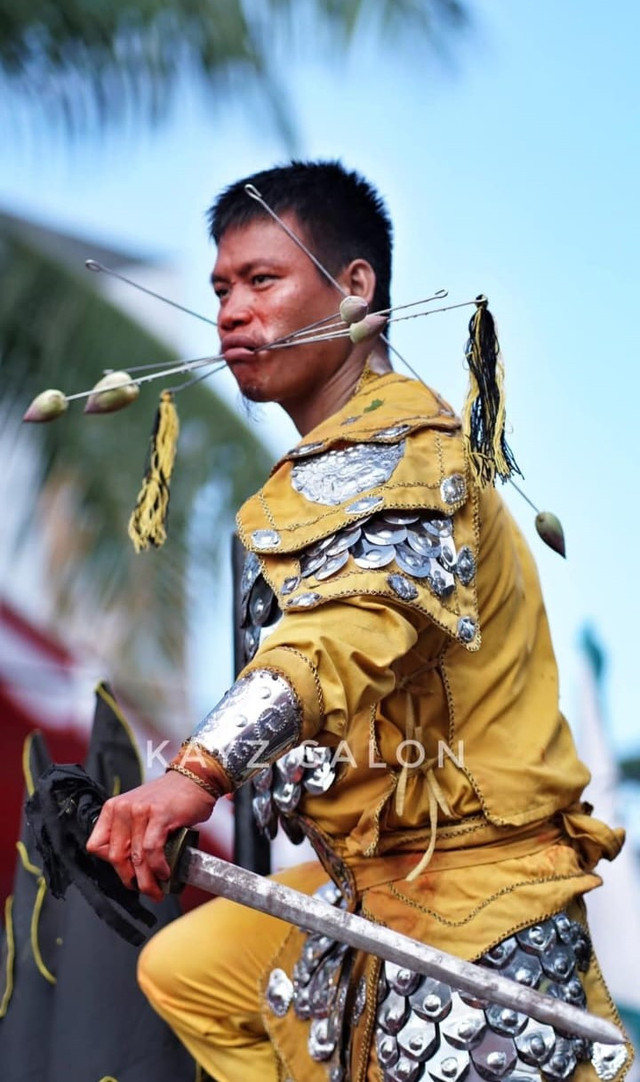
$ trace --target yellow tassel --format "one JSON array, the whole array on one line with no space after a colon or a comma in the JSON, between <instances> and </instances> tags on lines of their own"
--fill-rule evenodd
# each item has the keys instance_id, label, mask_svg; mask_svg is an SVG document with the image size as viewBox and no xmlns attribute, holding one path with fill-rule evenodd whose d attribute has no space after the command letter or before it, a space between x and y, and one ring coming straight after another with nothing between
<instances>
[{"instance_id":1,"label":"yellow tassel","mask_svg":"<svg viewBox=\"0 0 640 1082\"><path fill-rule=\"evenodd\" d=\"M496 474L505 482L513 473L522 474L505 439L506 412L504 389L504 371L493 318L487 307L487 298L481 295L476 300L477 309L469 324L469 339L465 350L470 374L470 385L463 412L463 425L472 474L477 484L483 486L494 483Z\"/></svg>"},{"instance_id":2,"label":"yellow tassel","mask_svg":"<svg viewBox=\"0 0 640 1082\"><path fill-rule=\"evenodd\" d=\"M162 391L150 443L145 477L129 522L128 532L137 552L152 546L159 547L166 541L166 529L170 492L170 481L175 459L179 429L178 417L171 391Z\"/></svg>"},{"instance_id":3,"label":"yellow tassel","mask_svg":"<svg viewBox=\"0 0 640 1082\"><path fill-rule=\"evenodd\" d=\"M430 837L428 847L418 863L406 877L406 881L412 882L426 869L430 862L436 847L438 819L438 810L439 808L448 819L455 818L453 813L440 786L435 777L433 769L434 762L425 764L429 804L429 823Z\"/></svg>"}]
</instances>

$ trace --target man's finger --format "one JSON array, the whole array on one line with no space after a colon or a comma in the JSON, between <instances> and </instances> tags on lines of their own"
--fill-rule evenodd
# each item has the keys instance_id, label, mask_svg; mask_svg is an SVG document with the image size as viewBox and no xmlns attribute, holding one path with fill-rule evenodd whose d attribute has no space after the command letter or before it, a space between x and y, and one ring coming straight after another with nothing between
<instances>
[{"instance_id":1,"label":"man's finger","mask_svg":"<svg viewBox=\"0 0 640 1082\"><path fill-rule=\"evenodd\" d=\"M103 807L92 832L87 842L86 848L90 852L104 859L108 859L108 855L113 816L113 805L107 802Z\"/></svg>"},{"instance_id":2,"label":"man's finger","mask_svg":"<svg viewBox=\"0 0 640 1082\"><path fill-rule=\"evenodd\" d=\"M136 876L146 859L144 843L145 835L147 829L149 816L148 810L145 810L133 808L130 826L129 841L129 856L135 870Z\"/></svg>"},{"instance_id":3,"label":"man's finger","mask_svg":"<svg viewBox=\"0 0 640 1082\"><path fill-rule=\"evenodd\" d=\"M170 878L170 869L164 851L168 835L174 824L167 822L160 822L151 820L148 825L144 836L143 847L147 864L157 879L162 881Z\"/></svg>"},{"instance_id":4,"label":"man's finger","mask_svg":"<svg viewBox=\"0 0 640 1082\"><path fill-rule=\"evenodd\" d=\"M125 885L129 886L132 878L131 845L132 826L130 805L127 801L117 797L113 803L113 811L111 831L107 858L113 866Z\"/></svg>"},{"instance_id":5,"label":"man's finger","mask_svg":"<svg viewBox=\"0 0 640 1082\"><path fill-rule=\"evenodd\" d=\"M150 896L153 900L160 901L164 896L163 891L156 877L150 869L146 862L139 863L141 864L133 865L135 872L133 884L137 890L143 894Z\"/></svg>"},{"instance_id":6,"label":"man's finger","mask_svg":"<svg viewBox=\"0 0 640 1082\"><path fill-rule=\"evenodd\" d=\"M150 854L147 847L146 839L149 823L149 810L134 814L131 830L131 843L130 860L134 870L137 889L142 893L149 895L156 900L160 900L163 894L150 860Z\"/></svg>"}]
</instances>

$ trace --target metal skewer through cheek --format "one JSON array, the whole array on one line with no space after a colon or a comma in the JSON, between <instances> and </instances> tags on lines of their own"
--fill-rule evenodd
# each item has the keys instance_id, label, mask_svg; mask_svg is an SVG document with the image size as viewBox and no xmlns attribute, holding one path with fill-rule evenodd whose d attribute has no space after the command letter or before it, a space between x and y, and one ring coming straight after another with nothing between
<instances>
[{"instance_id":1,"label":"metal skewer through cheek","mask_svg":"<svg viewBox=\"0 0 640 1082\"><path fill-rule=\"evenodd\" d=\"M325 332L314 334L299 331L261 347L264 351L329 341L335 339L346 338L350 336L350 327L340 326L336 324L335 329L327 328ZM425 311L388 319L387 323L404 321L476 304L475 299ZM413 305L403 305L394 308L372 313L372 315L382 315L403 308L411 307ZM425 303L424 301L413 302L417 304Z\"/></svg>"},{"instance_id":2,"label":"metal skewer through cheek","mask_svg":"<svg viewBox=\"0 0 640 1082\"><path fill-rule=\"evenodd\" d=\"M306 344L311 344L349 337L351 325L336 312L265 344L255 348L255 353ZM163 369L114 385L113 390L149 382L159 378L190 371L219 361L220 365L209 373L197 377L198 382L227 366L223 353L208 358L199 358L174 365L171 361L155 365L143 365L132 368L128 372L147 371L153 368ZM133 288L216 327L217 322L136 282L117 271L93 259L86 259L85 268L96 273L103 273L119 280ZM298 247L302 249L321 273L345 298L348 293L326 269L301 240L266 203L253 185L247 185L245 189L281 227ZM448 295L447 289L439 289L429 297L413 302L369 313L373 316L383 315L439 300ZM385 335L379 334L380 338L400 359L415 376L414 371L408 363L388 341ZM88 397L94 393L93 389L66 396L67 402ZM414 315L426 315L436 311L444 311L462 305L452 305ZM190 380L174 389L180 390L194 382ZM389 322L404 318L414 318L410 317L392 317ZM312 334L316 329L320 333Z\"/></svg>"},{"instance_id":3,"label":"metal skewer through cheek","mask_svg":"<svg viewBox=\"0 0 640 1082\"><path fill-rule=\"evenodd\" d=\"M352 325L343 318L340 311L329 316L323 318L281 337L270 343L268 348L273 348L281 343L286 343L297 337L304 335L322 326L327 332L333 328L344 331L345 327ZM372 316L385 316L391 313L442 299L448 295L448 290L440 289L428 297L412 302L366 313ZM442 311L448 309L442 308L431 311Z\"/></svg>"},{"instance_id":4,"label":"metal skewer through cheek","mask_svg":"<svg viewBox=\"0 0 640 1082\"><path fill-rule=\"evenodd\" d=\"M416 380L426 386L423 379L380 330L380 317L388 317L388 323L477 304L482 298L398 317L390 313L447 297L447 290L439 290L431 297L371 313L363 298L349 296L346 290L324 266L296 234L265 201L253 184L246 184L245 190L307 256L318 270L343 297L339 312L320 319L274 341L256 346L251 352L257 353L298 345L311 344L349 337L354 344L377 338L395 355ZM189 372L208 367L212 370L193 377L167 393L177 392L228 366L224 353L211 357L182 362L173 366L171 362L159 362L157 366L141 365L133 368L132 372L140 372L156 366L158 370L133 378L130 373L105 372L103 379L90 390L70 395L52 387L38 394L24 414L24 420L32 422L51 421L65 412L70 401L95 397L98 408L91 408L91 400L85 412L111 412L129 404L136 398L138 385L174 374ZM539 512L536 506L514 481L512 476L507 476L508 481L537 513L536 528L543 540L561 555L565 555L564 537L559 519L547 512ZM216 327L218 323L136 282L93 259L84 261L87 269L109 275L148 295ZM108 400L108 395L136 387L136 393L127 394L119 401ZM451 413L450 406L431 388L444 413ZM378 317L378 326L372 318L370 327L365 321L372 317ZM121 375L125 377L119 382L112 382ZM359 332L354 331L359 323Z\"/></svg>"}]
</instances>

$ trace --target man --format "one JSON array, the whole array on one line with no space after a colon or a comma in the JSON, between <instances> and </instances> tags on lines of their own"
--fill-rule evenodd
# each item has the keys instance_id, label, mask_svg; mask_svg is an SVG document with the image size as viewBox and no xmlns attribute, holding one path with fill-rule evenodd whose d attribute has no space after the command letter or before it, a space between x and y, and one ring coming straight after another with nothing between
<instances>
[{"instance_id":1,"label":"man","mask_svg":"<svg viewBox=\"0 0 640 1082\"><path fill-rule=\"evenodd\" d=\"M272 835L279 818L292 839L310 838L321 861L289 870L280 879L445 949L604 1014L613 1010L590 947L581 896L600 882L592 870L600 856L615 857L622 839L589 816L578 800L588 779L558 706L557 673L533 559L497 493L474 483L460 422L435 392L392 371L383 345L342 337L268 350L269 344L336 313L339 294L287 232L248 196L242 181L225 191L211 210L211 227L219 249L211 281L220 302L220 346L242 392L253 401L278 401L295 422L302 438L238 515L238 530L248 553L243 585L247 663L234 687L195 731L164 777L107 803L88 847L113 863L124 881L157 898L168 871L162 849L168 831L206 819L220 794L253 780L259 824ZM556 1033L518 1014L462 997L450 988L218 899L177 922L153 939L141 956L140 983L156 1008L217 1082L372 1080L449 1082L533 1078L616 1078L629 1058L622 1045L613 1051ZM350 296L362 298L375 311L388 308L392 227L380 199L365 181L334 163L296 163L247 178Z\"/></svg>"}]
</instances>

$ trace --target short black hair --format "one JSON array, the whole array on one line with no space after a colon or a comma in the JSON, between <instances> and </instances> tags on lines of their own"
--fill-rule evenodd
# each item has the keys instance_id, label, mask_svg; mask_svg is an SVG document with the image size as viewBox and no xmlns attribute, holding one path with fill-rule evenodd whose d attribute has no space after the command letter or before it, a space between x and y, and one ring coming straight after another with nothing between
<instances>
[{"instance_id":1,"label":"short black hair","mask_svg":"<svg viewBox=\"0 0 640 1082\"><path fill-rule=\"evenodd\" d=\"M348 170L338 161L292 161L287 164L259 172L234 183L224 190L209 209L208 216L211 236L217 244L227 229L244 226L257 219L268 218L266 211L244 191L245 184L253 184L270 207L279 215L288 212L295 214L305 231L304 239L318 259L332 275L336 275L354 259L362 258L370 263L377 277L372 311L390 308L390 290L392 243L392 224L384 202L373 186L357 172Z\"/></svg>"}]
</instances>

